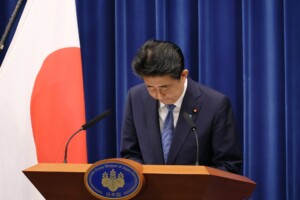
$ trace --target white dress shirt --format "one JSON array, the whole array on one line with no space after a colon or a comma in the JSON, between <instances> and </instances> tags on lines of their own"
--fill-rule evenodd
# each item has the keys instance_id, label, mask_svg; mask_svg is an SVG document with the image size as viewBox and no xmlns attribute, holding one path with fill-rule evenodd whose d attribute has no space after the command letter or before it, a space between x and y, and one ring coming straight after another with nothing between
<instances>
[{"instance_id":1,"label":"white dress shirt","mask_svg":"<svg viewBox=\"0 0 300 200\"><path fill-rule=\"evenodd\" d=\"M187 79L186 79L184 84L184 88L183 92L180 97L174 104L176 106L173 111L174 128L175 130L176 126L178 119L182 103L183 99L184 96L186 91L187 85ZM167 115L168 111L167 107L161 102L159 102L159 106L158 110L159 114L159 119L160 127L161 133L162 131L163 125Z\"/></svg>"}]
</instances>

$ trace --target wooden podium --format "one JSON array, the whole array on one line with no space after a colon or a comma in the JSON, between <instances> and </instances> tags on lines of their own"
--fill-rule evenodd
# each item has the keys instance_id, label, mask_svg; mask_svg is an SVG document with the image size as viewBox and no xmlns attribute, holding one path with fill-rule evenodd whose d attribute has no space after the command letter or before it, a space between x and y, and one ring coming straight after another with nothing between
<instances>
[{"instance_id":1,"label":"wooden podium","mask_svg":"<svg viewBox=\"0 0 300 200\"><path fill-rule=\"evenodd\" d=\"M145 186L134 199L148 200L167 200L186 199L191 200L195 199L202 200L239 200L248 199L255 188L256 184L246 177L203 166L154 165L142 165L142 172L145 178ZM23 171L26 176L47 200L94 200L98 199L91 194L86 188L84 182L84 177L85 173L92 164L38 164Z\"/></svg>"}]
</instances>

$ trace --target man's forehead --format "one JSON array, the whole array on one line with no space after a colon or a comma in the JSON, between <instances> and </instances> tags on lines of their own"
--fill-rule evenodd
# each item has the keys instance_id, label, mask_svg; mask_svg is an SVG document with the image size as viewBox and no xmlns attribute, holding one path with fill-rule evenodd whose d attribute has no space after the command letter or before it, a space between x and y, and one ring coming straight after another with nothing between
<instances>
[{"instance_id":1,"label":"man's forehead","mask_svg":"<svg viewBox=\"0 0 300 200\"><path fill-rule=\"evenodd\" d=\"M161 87L170 85L176 81L176 80L172 78L169 76L156 76L154 77L144 77L143 79L146 85L149 86Z\"/></svg>"}]
</instances>

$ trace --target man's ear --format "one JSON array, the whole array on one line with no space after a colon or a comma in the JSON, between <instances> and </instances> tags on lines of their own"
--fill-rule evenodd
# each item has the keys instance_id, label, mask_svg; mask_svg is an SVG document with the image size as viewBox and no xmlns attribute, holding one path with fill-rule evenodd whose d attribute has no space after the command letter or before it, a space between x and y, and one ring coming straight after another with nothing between
<instances>
[{"instance_id":1,"label":"man's ear","mask_svg":"<svg viewBox=\"0 0 300 200\"><path fill-rule=\"evenodd\" d=\"M181 76L183 79L183 77L187 78L189 71L186 69L185 68L182 72Z\"/></svg>"}]
</instances>

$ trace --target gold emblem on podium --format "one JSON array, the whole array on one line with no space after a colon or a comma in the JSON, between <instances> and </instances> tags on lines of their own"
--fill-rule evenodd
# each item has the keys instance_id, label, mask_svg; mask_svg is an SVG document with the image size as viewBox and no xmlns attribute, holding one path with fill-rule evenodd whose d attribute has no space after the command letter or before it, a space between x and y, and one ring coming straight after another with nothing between
<instances>
[{"instance_id":1,"label":"gold emblem on podium","mask_svg":"<svg viewBox=\"0 0 300 200\"><path fill-rule=\"evenodd\" d=\"M107 187L111 192L115 192L118 188L122 188L124 186L125 182L124 177L124 175L121 171L118 175L118 177L116 176L116 172L113 168L110 172L110 177L105 171L102 175L102 183L103 187Z\"/></svg>"},{"instance_id":2,"label":"gold emblem on podium","mask_svg":"<svg viewBox=\"0 0 300 200\"><path fill-rule=\"evenodd\" d=\"M94 196L99 199L107 200L111 199L120 200L131 199L135 197L141 190L144 185L145 181L142 172L142 165L134 161L128 159L120 158L115 159L108 159L99 161L95 163L86 171L84 180L85 185L88 191Z\"/></svg>"}]
</instances>

